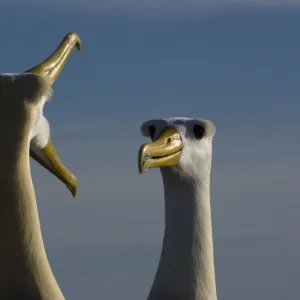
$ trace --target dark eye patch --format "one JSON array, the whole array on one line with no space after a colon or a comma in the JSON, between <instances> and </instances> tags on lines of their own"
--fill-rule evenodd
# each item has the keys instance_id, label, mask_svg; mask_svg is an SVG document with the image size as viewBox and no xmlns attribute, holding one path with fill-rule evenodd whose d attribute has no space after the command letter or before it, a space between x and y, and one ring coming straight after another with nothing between
<instances>
[{"instance_id":1,"label":"dark eye patch","mask_svg":"<svg viewBox=\"0 0 300 300\"><path fill-rule=\"evenodd\" d=\"M200 139L204 136L205 132L204 128L200 125L196 124L195 126L194 124L193 131L194 135L196 139Z\"/></svg>"},{"instance_id":2,"label":"dark eye patch","mask_svg":"<svg viewBox=\"0 0 300 300\"><path fill-rule=\"evenodd\" d=\"M153 140L155 135L155 127L156 126L152 125L148 127L148 130L150 138Z\"/></svg>"}]
</instances>

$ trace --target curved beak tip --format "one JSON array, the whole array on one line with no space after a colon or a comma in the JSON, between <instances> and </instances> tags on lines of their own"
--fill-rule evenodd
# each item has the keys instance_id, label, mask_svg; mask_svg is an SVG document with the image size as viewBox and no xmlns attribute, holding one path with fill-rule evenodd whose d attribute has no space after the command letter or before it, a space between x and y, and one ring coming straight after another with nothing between
<instances>
[{"instance_id":1,"label":"curved beak tip","mask_svg":"<svg viewBox=\"0 0 300 300\"><path fill-rule=\"evenodd\" d=\"M76 198L77 192L77 187L73 188L70 189L70 190L73 197L74 198Z\"/></svg>"},{"instance_id":2,"label":"curved beak tip","mask_svg":"<svg viewBox=\"0 0 300 300\"><path fill-rule=\"evenodd\" d=\"M76 48L81 56L82 56L82 46L80 41L76 43Z\"/></svg>"},{"instance_id":3,"label":"curved beak tip","mask_svg":"<svg viewBox=\"0 0 300 300\"><path fill-rule=\"evenodd\" d=\"M144 164L143 163L139 163L138 170L139 168L139 173L141 174L147 170L145 169L144 168Z\"/></svg>"},{"instance_id":4,"label":"curved beak tip","mask_svg":"<svg viewBox=\"0 0 300 300\"><path fill-rule=\"evenodd\" d=\"M139 160L138 166L139 172L140 174L144 173L149 170L149 165L148 165L146 160L142 159L143 160Z\"/></svg>"},{"instance_id":5,"label":"curved beak tip","mask_svg":"<svg viewBox=\"0 0 300 300\"><path fill-rule=\"evenodd\" d=\"M148 144L144 144L140 147L138 157L138 165L139 173L141 174L147 170L147 168L145 168L145 149L147 145Z\"/></svg>"},{"instance_id":6,"label":"curved beak tip","mask_svg":"<svg viewBox=\"0 0 300 300\"><path fill-rule=\"evenodd\" d=\"M74 199L76 197L77 193L78 185L78 181L76 177L72 174L71 180L68 180L70 181L66 183L67 188L69 189Z\"/></svg>"}]
</instances>

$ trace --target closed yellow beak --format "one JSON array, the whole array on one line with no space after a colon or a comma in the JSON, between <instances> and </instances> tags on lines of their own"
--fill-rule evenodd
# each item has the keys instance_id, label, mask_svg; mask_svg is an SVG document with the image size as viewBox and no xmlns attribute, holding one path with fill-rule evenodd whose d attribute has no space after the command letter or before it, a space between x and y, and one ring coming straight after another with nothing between
<instances>
[{"instance_id":1,"label":"closed yellow beak","mask_svg":"<svg viewBox=\"0 0 300 300\"><path fill-rule=\"evenodd\" d=\"M138 165L140 173L147 171L149 168L177 166L180 160L181 152L183 146L179 131L175 128L171 127L166 129L165 129L155 141L151 143L144 144L140 147L138 159Z\"/></svg>"}]
</instances>

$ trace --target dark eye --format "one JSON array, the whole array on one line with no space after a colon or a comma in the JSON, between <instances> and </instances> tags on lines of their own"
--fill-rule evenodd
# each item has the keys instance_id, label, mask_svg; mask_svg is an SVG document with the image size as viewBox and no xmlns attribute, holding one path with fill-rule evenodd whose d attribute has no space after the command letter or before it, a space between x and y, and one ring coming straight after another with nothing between
<instances>
[{"instance_id":1,"label":"dark eye","mask_svg":"<svg viewBox=\"0 0 300 300\"><path fill-rule=\"evenodd\" d=\"M153 125L149 126L148 130L150 138L153 140L155 135L155 127L156 126Z\"/></svg>"},{"instance_id":2,"label":"dark eye","mask_svg":"<svg viewBox=\"0 0 300 300\"><path fill-rule=\"evenodd\" d=\"M196 139L201 139L204 135L205 132L203 127L197 124L195 126L194 124L193 131L194 134Z\"/></svg>"}]
</instances>

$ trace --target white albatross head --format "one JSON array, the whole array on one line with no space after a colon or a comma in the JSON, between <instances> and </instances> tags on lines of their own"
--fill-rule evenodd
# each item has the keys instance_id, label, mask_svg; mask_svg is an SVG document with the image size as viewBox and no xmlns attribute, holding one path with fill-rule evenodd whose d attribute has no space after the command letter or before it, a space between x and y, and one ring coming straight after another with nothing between
<instances>
[{"instance_id":1,"label":"white albatross head","mask_svg":"<svg viewBox=\"0 0 300 300\"><path fill-rule=\"evenodd\" d=\"M210 202L210 176L212 156L212 142L215 132L215 127L212 122L200 119L184 118L167 118L148 121L142 124L141 129L143 135L151 138L152 142L140 146L138 162L140 173L152 168L160 167L163 181L165 205L165 229L161 254L157 271L147 300L162 299L185 299L190 300L217 299L214 268L213 245Z\"/></svg>"},{"instance_id":2,"label":"white albatross head","mask_svg":"<svg viewBox=\"0 0 300 300\"><path fill-rule=\"evenodd\" d=\"M212 140L215 133L215 125L210 121L201 119L185 118L180 118L176 118L154 119L144 122L141 127L141 131L144 136L152 138L152 143L143 144L140 148L139 153L139 160L138 164L140 173L144 172L151 168L162 167L160 168L170 167L171 171L177 173L183 177L193 178L199 174L209 172L211 167L212 145Z\"/></svg>"}]
</instances>

